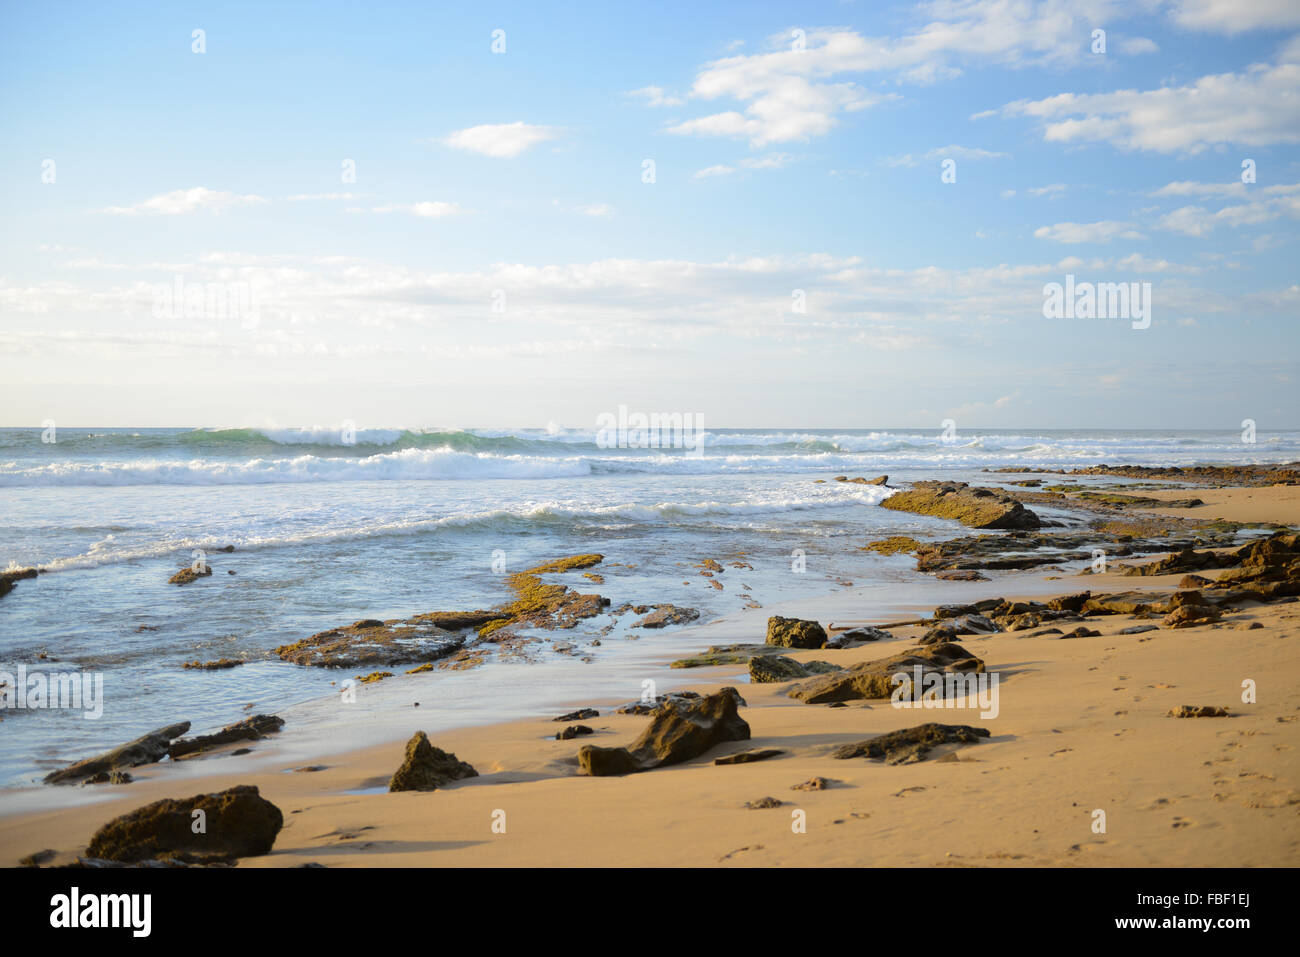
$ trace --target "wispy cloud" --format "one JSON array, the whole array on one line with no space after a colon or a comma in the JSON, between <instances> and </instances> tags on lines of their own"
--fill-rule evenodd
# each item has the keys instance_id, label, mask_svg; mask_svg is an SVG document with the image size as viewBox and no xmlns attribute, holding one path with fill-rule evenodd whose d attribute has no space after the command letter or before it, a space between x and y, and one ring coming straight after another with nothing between
<instances>
[{"instance_id":1,"label":"wispy cloud","mask_svg":"<svg viewBox=\"0 0 1300 957\"><path fill-rule=\"evenodd\" d=\"M219 213L234 207L265 204L269 200L257 195L236 193L209 189L205 187L176 190L151 197L138 203L126 206L109 206L101 212L117 215L180 215L204 211Z\"/></svg>"},{"instance_id":2,"label":"wispy cloud","mask_svg":"<svg viewBox=\"0 0 1300 957\"><path fill-rule=\"evenodd\" d=\"M480 125L453 132L442 141L446 146L495 158L513 158L541 143L559 137L559 131L553 127L529 124L518 121L513 123Z\"/></svg>"}]
</instances>

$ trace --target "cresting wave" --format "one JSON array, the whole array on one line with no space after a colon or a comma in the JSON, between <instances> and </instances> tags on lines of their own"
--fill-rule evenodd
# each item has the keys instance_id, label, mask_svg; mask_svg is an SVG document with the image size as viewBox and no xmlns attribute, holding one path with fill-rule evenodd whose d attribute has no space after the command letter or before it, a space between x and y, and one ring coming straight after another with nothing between
<instances>
[{"instance_id":1,"label":"cresting wave","mask_svg":"<svg viewBox=\"0 0 1300 957\"><path fill-rule=\"evenodd\" d=\"M872 486L835 486L823 492L813 492L805 497L786 497L731 503L714 501L692 502L629 503L584 508L557 502L514 508L464 512L440 517L358 523L344 521L337 526L290 533L233 532L223 535L188 536L178 535L146 543L122 544L114 534L105 536L84 553L40 564L43 572L67 571L187 553L192 549L217 550L233 544L238 551L295 547L311 544L418 535L445 529L475 532L511 531L551 525L569 528L584 525L683 525L696 529L703 522L860 505L876 505L890 490Z\"/></svg>"}]
</instances>

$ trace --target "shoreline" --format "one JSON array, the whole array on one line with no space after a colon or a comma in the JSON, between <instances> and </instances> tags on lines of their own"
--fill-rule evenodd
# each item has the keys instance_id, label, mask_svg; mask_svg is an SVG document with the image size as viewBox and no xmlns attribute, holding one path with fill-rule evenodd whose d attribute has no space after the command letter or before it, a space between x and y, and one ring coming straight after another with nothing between
<instances>
[{"instance_id":1,"label":"shoreline","mask_svg":"<svg viewBox=\"0 0 1300 957\"><path fill-rule=\"evenodd\" d=\"M646 725L645 717L609 714L607 708L638 697L571 700L573 707L598 707L594 736L559 742L549 715L448 728L431 734L433 743L475 766L481 776L427 793L386 793L387 780L401 762L401 742L422 724L408 705L403 732L360 747L303 754L286 731L262 740L246 766L218 751L183 770L163 764L133 770L137 781L125 788L76 788L75 801L51 809L49 787L5 790L0 815L0 864L11 866L44 847L57 851L52 863L72 861L102 822L154 800L251 783L284 811L286 825L269 856L240 859L239 866L286 866L313 861L331 866L554 864L1054 864L1185 865L1294 863L1300 853L1300 768L1294 746L1300 694L1290 679L1243 707L1214 673L1298 676L1300 657L1286 649L1300 627L1300 606L1284 602L1231 611L1221 624L1117 637L1136 618L1124 614L1086 620L1102 637L1060 641L1012 631L956 639L1004 677L1000 717L984 723L975 712L944 709L933 720L994 727L992 738L906 768L829 758L836 745L921 722L879 700L831 709L784 698L785 684L749 684L745 665L669 670L669 662L690 652L680 644L656 657L660 692L684 686L705 694L731 684L744 696L753 739L721 746L694 761L619 778L581 777L575 755L581 744L626 744ZM1133 578L1118 573L1050 578L1038 569L977 582L930 581L941 602L990 597L1032 598L1075 591L1170 590L1182 574ZM841 625L865 620L846 614L874 585L793 601L696 627L713 644L762 640L761 621L782 612ZM1269 521L1295 525L1300 518L1300 487L1204 489L1201 508L1151 510L1239 522L1267 510ZM796 660L830 660L844 666L912 647L924 626L896 627L894 638L849 649L782 652ZM1104 840L1074 815L1104 780L1120 813ZM786 754L742 767L714 766L713 757L754 748L782 748ZM1181 704L1227 706L1236 717L1179 721L1164 715ZM791 786L815 776L834 777L844 783L818 792L791 791ZM791 834L790 811L808 811L807 834ZM785 808L749 810L743 802L771 796ZM490 816L507 811L507 833L492 833ZM1025 829L1016 810L1032 808L1039 827ZM977 807L978 838L960 824ZM1069 814L1055 804L1074 793ZM325 769L293 772L309 760ZM866 844L842 847L855 832Z\"/></svg>"}]
</instances>

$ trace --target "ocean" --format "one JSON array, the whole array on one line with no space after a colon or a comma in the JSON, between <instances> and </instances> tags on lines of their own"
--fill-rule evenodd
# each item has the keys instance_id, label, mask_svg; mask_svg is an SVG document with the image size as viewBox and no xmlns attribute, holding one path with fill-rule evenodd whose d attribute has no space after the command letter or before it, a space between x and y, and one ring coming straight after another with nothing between
<instances>
[{"instance_id":1,"label":"ocean","mask_svg":"<svg viewBox=\"0 0 1300 957\"><path fill-rule=\"evenodd\" d=\"M275 647L360 618L397 618L434 610L489 607L509 598L503 574L573 553L603 553L599 587L572 573L559 580L609 597L613 606L667 602L699 609L701 625L720 619L759 641L767 606L864 587L860 618L884 612L921 579L908 556L884 556L859 550L868 540L896 534L941 538L961 533L954 523L877 508L887 488L833 481L834 476L890 476L890 484L937 477L991 483L984 467L1290 462L1300 458L1300 432L1259 432L1250 444L1237 432L980 431L945 437L936 430L709 429L699 449L607 448L594 430L552 429L57 429L0 429L0 566L43 568L0 600L0 670L78 671L104 675L104 714L89 720L72 708L0 712L0 784L26 786L53 768L183 718L204 732L257 712L287 713L363 744L369 722L409 722L410 696L422 698L421 722L445 726L529 713L549 703L628 688L652 652L696 649L716 634L701 626L645 633L626 615L592 644L609 620L594 618L570 631L548 632L529 659L493 660L471 672L438 672L366 686L371 705L330 719L341 672L285 664L270 654ZM215 573L182 588L167 583L200 550ZM185 661L243 657L244 667L214 672L184 670ZM716 590L696 566L708 558L725 564Z\"/></svg>"}]
</instances>

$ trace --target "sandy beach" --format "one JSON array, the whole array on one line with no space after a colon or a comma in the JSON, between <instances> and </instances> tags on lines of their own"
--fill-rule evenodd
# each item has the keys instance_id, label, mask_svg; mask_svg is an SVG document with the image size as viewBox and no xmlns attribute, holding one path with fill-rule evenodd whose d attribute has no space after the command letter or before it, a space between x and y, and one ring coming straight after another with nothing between
<instances>
[{"instance_id":1,"label":"sandy beach","mask_svg":"<svg viewBox=\"0 0 1300 957\"><path fill-rule=\"evenodd\" d=\"M415 707L403 738L242 774L222 771L222 751L188 763L183 781L167 763L140 767L129 787L95 789L95 803L0 816L0 863L8 866L47 848L46 864L74 862L103 822L149 802L250 784L283 811L284 825L270 854L240 859L239 867L282 867L313 863L330 867L771 865L910 866L1292 866L1300 859L1300 603L1285 601L1233 608L1217 623L1120 635L1151 616L1091 615L1084 623L1101 636L1064 639L1027 630L956 638L1000 680L996 717L969 708L897 709L886 698L815 706L787 697L788 683L752 684L744 664L694 669L689 687L704 695L730 685L743 695L751 739L724 743L693 760L619 778L581 775L576 756L581 745L628 745L650 719L612 712L621 701L574 700L572 706L596 708L590 737L559 741L553 715L438 733L432 743L474 766L479 775L429 792L387 793L388 780L402 761L404 739L422 727ZM895 765L865 758L835 759L836 747L929 721L985 727L990 735L971 745L942 745L921 762ZM1204 506L1153 512L1243 522L1300 523L1300 486L1195 489ZM1181 574L1132 577L1112 571L1095 575L1049 573L1056 594L1177 590ZM892 628L893 638L843 649L788 650L789 658L842 666L892 655L916 645L927 625ZM851 590L823 603L801 603L804 616L828 623L854 604ZM782 753L754 763L716 765L715 758L755 749L777 749ZM1174 718L1168 712L1183 705L1224 707L1226 717ZM762 643L766 611L754 613L746 641ZM1007 597L996 580L979 584L983 597ZM264 756L279 747L273 735L255 744ZM1255 682L1256 701L1243 703L1243 682ZM829 782L822 790L795 789L815 777ZM872 622L872 608L861 607L859 622ZM774 807L746 807L767 797Z\"/></svg>"}]
</instances>

